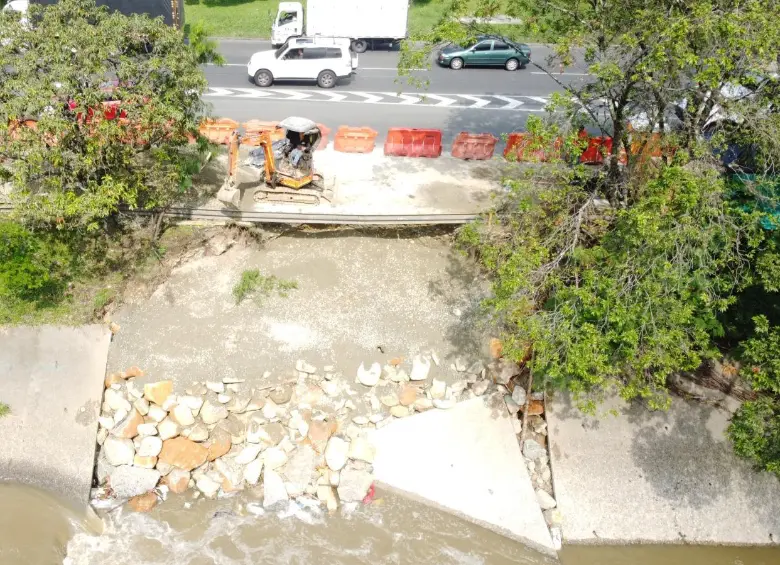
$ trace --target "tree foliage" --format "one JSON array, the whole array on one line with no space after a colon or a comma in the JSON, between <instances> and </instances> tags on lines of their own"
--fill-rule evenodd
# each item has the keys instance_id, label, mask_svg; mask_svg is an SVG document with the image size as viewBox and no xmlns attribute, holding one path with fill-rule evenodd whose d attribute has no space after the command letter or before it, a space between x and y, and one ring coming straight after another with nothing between
<instances>
[{"instance_id":1,"label":"tree foliage","mask_svg":"<svg viewBox=\"0 0 780 565\"><path fill-rule=\"evenodd\" d=\"M0 158L3 176L12 182L16 217L30 225L39 227L92 228L122 205L145 208L165 207L187 189L198 154L189 144L205 109L200 97L207 83L198 65L200 54L185 44L181 31L144 16L127 16L96 7L94 0L63 0L51 6L30 5L29 25L23 25L14 13L2 15L3 40L0 44ZM118 101L119 110L103 106L109 100Z\"/></svg>"}]
</instances>

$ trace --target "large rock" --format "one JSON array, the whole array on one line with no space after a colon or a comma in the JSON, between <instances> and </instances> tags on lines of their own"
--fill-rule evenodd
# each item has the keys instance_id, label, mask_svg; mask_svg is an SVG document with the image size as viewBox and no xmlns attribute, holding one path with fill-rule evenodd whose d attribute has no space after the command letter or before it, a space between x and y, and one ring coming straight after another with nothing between
<instances>
[{"instance_id":1,"label":"large rock","mask_svg":"<svg viewBox=\"0 0 780 565\"><path fill-rule=\"evenodd\" d=\"M444 397L446 393L446 384L444 381L433 378L430 390L430 394L432 399L440 399Z\"/></svg>"},{"instance_id":2,"label":"large rock","mask_svg":"<svg viewBox=\"0 0 780 565\"><path fill-rule=\"evenodd\" d=\"M128 505L134 512L150 512L157 504L158 500L157 495L153 492L148 492L141 495L135 496L128 501Z\"/></svg>"},{"instance_id":3,"label":"large rock","mask_svg":"<svg viewBox=\"0 0 780 565\"><path fill-rule=\"evenodd\" d=\"M242 465L246 465L250 463L256 459L258 455L262 450L264 446L258 445L248 445L239 452L235 459L236 463Z\"/></svg>"},{"instance_id":4,"label":"large rock","mask_svg":"<svg viewBox=\"0 0 780 565\"><path fill-rule=\"evenodd\" d=\"M173 390L173 382L170 380L167 380L154 383L149 383L144 386L144 398L150 402L162 406L171 394Z\"/></svg>"},{"instance_id":5,"label":"large rock","mask_svg":"<svg viewBox=\"0 0 780 565\"><path fill-rule=\"evenodd\" d=\"M114 494L118 498L129 498L143 494L148 492L155 488L160 478L160 474L157 470L140 468L128 465L123 465L116 468L111 474L109 478L109 483Z\"/></svg>"},{"instance_id":6,"label":"large rock","mask_svg":"<svg viewBox=\"0 0 780 565\"><path fill-rule=\"evenodd\" d=\"M329 512L335 511L338 507L338 502L335 489L331 486L327 485L318 485L316 491L317 497L321 502L325 503Z\"/></svg>"},{"instance_id":7,"label":"large rock","mask_svg":"<svg viewBox=\"0 0 780 565\"><path fill-rule=\"evenodd\" d=\"M217 494L222 485L221 484L221 480L217 480L208 475L204 474L196 478L196 487L202 494L208 498L214 498Z\"/></svg>"},{"instance_id":8,"label":"large rock","mask_svg":"<svg viewBox=\"0 0 780 565\"><path fill-rule=\"evenodd\" d=\"M555 499L548 493L542 489L537 489L536 494L537 500L542 510L551 510L557 506Z\"/></svg>"},{"instance_id":9,"label":"large rock","mask_svg":"<svg viewBox=\"0 0 780 565\"><path fill-rule=\"evenodd\" d=\"M399 396L399 401L402 406L412 406L417 398L418 391L418 387L410 384L408 384L403 387Z\"/></svg>"},{"instance_id":10,"label":"large rock","mask_svg":"<svg viewBox=\"0 0 780 565\"><path fill-rule=\"evenodd\" d=\"M200 411L200 417L206 425L216 424L218 422L227 418L229 414L228 410L224 405L212 403L211 401L207 400L203 405Z\"/></svg>"},{"instance_id":11,"label":"large rock","mask_svg":"<svg viewBox=\"0 0 780 565\"><path fill-rule=\"evenodd\" d=\"M161 407L152 403L148 408L148 417L154 422L158 423L163 421L167 416L167 411Z\"/></svg>"},{"instance_id":12,"label":"large rock","mask_svg":"<svg viewBox=\"0 0 780 565\"><path fill-rule=\"evenodd\" d=\"M376 386L381 376L381 365L375 361L367 370L362 362L357 372L357 379L359 383L369 387Z\"/></svg>"},{"instance_id":13,"label":"large rock","mask_svg":"<svg viewBox=\"0 0 780 565\"><path fill-rule=\"evenodd\" d=\"M350 443L339 437L331 437L325 450L325 461L329 468L334 471L338 471L345 467L348 457Z\"/></svg>"},{"instance_id":14,"label":"large rock","mask_svg":"<svg viewBox=\"0 0 780 565\"><path fill-rule=\"evenodd\" d=\"M410 381L423 381L427 379L430 369L430 360L420 355L416 355L413 359L413 364L410 376Z\"/></svg>"},{"instance_id":15,"label":"large rock","mask_svg":"<svg viewBox=\"0 0 780 565\"><path fill-rule=\"evenodd\" d=\"M193 411L187 406L182 404L179 404L173 408L172 413L173 417L180 426L189 426L194 424L195 420L193 415Z\"/></svg>"},{"instance_id":16,"label":"large rock","mask_svg":"<svg viewBox=\"0 0 780 565\"><path fill-rule=\"evenodd\" d=\"M198 442L203 442L209 438L209 432L207 426L201 422L197 422L189 431L188 439Z\"/></svg>"},{"instance_id":17,"label":"large rock","mask_svg":"<svg viewBox=\"0 0 780 565\"><path fill-rule=\"evenodd\" d=\"M338 489L338 493L339 497L342 502L352 502L361 501L366 495L373 482L373 475L369 472L362 469L346 468L340 474L340 479Z\"/></svg>"},{"instance_id":18,"label":"large rock","mask_svg":"<svg viewBox=\"0 0 780 565\"><path fill-rule=\"evenodd\" d=\"M547 450L534 439L526 439L523 444L523 455L528 459L534 461L547 456Z\"/></svg>"},{"instance_id":19,"label":"large rock","mask_svg":"<svg viewBox=\"0 0 780 565\"><path fill-rule=\"evenodd\" d=\"M277 405L281 405L285 404L290 401L292 396L293 390L291 386L287 385L282 385L272 390L269 394L269 398L273 403Z\"/></svg>"},{"instance_id":20,"label":"large rock","mask_svg":"<svg viewBox=\"0 0 780 565\"><path fill-rule=\"evenodd\" d=\"M140 457L155 457L159 455L162 449L163 441L160 437L154 436L146 436L141 441L137 453Z\"/></svg>"},{"instance_id":21,"label":"large rock","mask_svg":"<svg viewBox=\"0 0 780 565\"><path fill-rule=\"evenodd\" d=\"M235 414L229 414L228 418L221 422L220 421L219 427L223 428L230 434L233 445L237 445L246 441L247 433L247 424Z\"/></svg>"},{"instance_id":22,"label":"large rock","mask_svg":"<svg viewBox=\"0 0 780 565\"><path fill-rule=\"evenodd\" d=\"M274 470L279 468L286 464L288 460L287 452L277 447L271 447L264 452L263 456L264 466L266 470Z\"/></svg>"},{"instance_id":23,"label":"large rock","mask_svg":"<svg viewBox=\"0 0 780 565\"><path fill-rule=\"evenodd\" d=\"M304 445L294 453L285 467L282 472L287 481L295 485L300 490L304 490L310 481L317 462L317 454L311 446Z\"/></svg>"},{"instance_id":24,"label":"large rock","mask_svg":"<svg viewBox=\"0 0 780 565\"><path fill-rule=\"evenodd\" d=\"M131 403L123 396L121 392L111 389L105 390L104 401L113 411L123 410L127 412L131 409Z\"/></svg>"},{"instance_id":25,"label":"large rock","mask_svg":"<svg viewBox=\"0 0 780 565\"><path fill-rule=\"evenodd\" d=\"M266 509L271 509L279 506L285 503L289 500L287 491L282 477L274 471L266 468L263 473L263 507Z\"/></svg>"},{"instance_id":26,"label":"large rock","mask_svg":"<svg viewBox=\"0 0 780 565\"><path fill-rule=\"evenodd\" d=\"M209 461L213 461L227 453L231 449L232 443L230 434L225 430L218 426L212 432L211 436L207 442L204 442L204 445L207 449L207 458Z\"/></svg>"},{"instance_id":27,"label":"large rock","mask_svg":"<svg viewBox=\"0 0 780 565\"><path fill-rule=\"evenodd\" d=\"M135 453L135 449L132 440L113 437L109 436L105 441L102 448L106 460L111 466L132 465Z\"/></svg>"},{"instance_id":28,"label":"large rock","mask_svg":"<svg viewBox=\"0 0 780 565\"><path fill-rule=\"evenodd\" d=\"M363 461L370 463L372 463L376 454L376 449L364 435L360 435L352 441L349 445L348 457L352 459Z\"/></svg>"},{"instance_id":29,"label":"large rock","mask_svg":"<svg viewBox=\"0 0 780 565\"><path fill-rule=\"evenodd\" d=\"M162 440L166 440L171 439L179 435L181 430L179 424L172 418L168 417L158 424L157 428L159 436Z\"/></svg>"},{"instance_id":30,"label":"large rock","mask_svg":"<svg viewBox=\"0 0 780 565\"><path fill-rule=\"evenodd\" d=\"M247 442L252 443L261 443L267 446L276 446L286 435L285 430L283 425L277 422L268 424L263 424L261 418L250 418L249 428L246 435Z\"/></svg>"},{"instance_id":31,"label":"large rock","mask_svg":"<svg viewBox=\"0 0 780 565\"><path fill-rule=\"evenodd\" d=\"M179 405L185 406L191 410L194 416L198 415L205 401L201 397L192 395L186 395L178 398Z\"/></svg>"},{"instance_id":32,"label":"large rock","mask_svg":"<svg viewBox=\"0 0 780 565\"><path fill-rule=\"evenodd\" d=\"M214 462L214 468L223 478L223 490L229 492L242 489L243 487L243 468L235 463L235 461L227 458L220 458Z\"/></svg>"},{"instance_id":33,"label":"large rock","mask_svg":"<svg viewBox=\"0 0 780 565\"><path fill-rule=\"evenodd\" d=\"M127 414L122 420L115 424L111 430L111 434L118 438L131 439L138 435L138 426L144 423L143 417L132 407Z\"/></svg>"},{"instance_id":34,"label":"large rock","mask_svg":"<svg viewBox=\"0 0 780 565\"><path fill-rule=\"evenodd\" d=\"M171 492L178 494L182 494L188 489L189 483L191 477L190 472L182 469L172 469L168 475L164 479Z\"/></svg>"},{"instance_id":35,"label":"large rock","mask_svg":"<svg viewBox=\"0 0 780 565\"><path fill-rule=\"evenodd\" d=\"M202 445L182 437L177 437L163 442L162 449L159 456L159 459L175 467L183 470L190 471L202 465L206 462L209 450Z\"/></svg>"},{"instance_id":36,"label":"large rock","mask_svg":"<svg viewBox=\"0 0 780 565\"><path fill-rule=\"evenodd\" d=\"M259 481L263 467L263 459L259 457L244 467L243 477L246 482L251 485L256 485Z\"/></svg>"}]
</instances>

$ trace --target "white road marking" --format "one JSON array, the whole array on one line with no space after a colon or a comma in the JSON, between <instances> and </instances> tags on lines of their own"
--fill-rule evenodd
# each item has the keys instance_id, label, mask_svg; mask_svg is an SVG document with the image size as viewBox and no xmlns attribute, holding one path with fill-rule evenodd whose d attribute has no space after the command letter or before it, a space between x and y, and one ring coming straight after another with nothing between
<instances>
[{"instance_id":1,"label":"white road marking","mask_svg":"<svg viewBox=\"0 0 780 565\"><path fill-rule=\"evenodd\" d=\"M516 99L498 95L492 95L492 97L507 102L506 106L502 107L502 109L511 110L523 105L523 102Z\"/></svg>"},{"instance_id":2,"label":"white road marking","mask_svg":"<svg viewBox=\"0 0 780 565\"><path fill-rule=\"evenodd\" d=\"M306 99L311 97L313 93L311 93L304 91L291 90L281 89L275 89L275 91L283 94L287 94L289 96L288 100L301 100Z\"/></svg>"},{"instance_id":3,"label":"white road marking","mask_svg":"<svg viewBox=\"0 0 780 565\"><path fill-rule=\"evenodd\" d=\"M368 93L356 92L351 93L366 99L359 102L368 103L380 103L383 97Z\"/></svg>"},{"instance_id":4,"label":"white road marking","mask_svg":"<svg viewBox=\"0 0 780 565\"><path fill-rule=\"evenodd\" d=\"M445 107L450 105L455 104L456 100L452 98L448 98L444 96L440 95L432 94L428 94L424 96L423 94L424 98L439 100L439 103L435 104L435 106L440 107Z\"/></svg>"},{"instance_id":5,"label":"white road marking","mask_svg":"<svg viewBox=\"0 0 780 565\"><path fill-rule=\"evenodd\" d=\"M307 90L210 87L204 96L211 97L273 100L284 101L304 101L308 103L331 102L429 108L458 109L479 109L483 110L541 112L549 101L548 97L516 95L509 96L490 94L485 95L416 93L412 94L385 92L361 92L351 91L327 92L320 89ZM528 107L528 101L535 102L534 107Z\"/></svg>"},{"instance_id":6,"label":"white road marking","mask_svg":"<svg viewBox=\"0 0 780 565\"><path fill-rule=\"evenodd\" d=\"M490 101L483 98L480 98L476 96L466 95L458 95L461 97L475 102L475 108L481 108L490 104Z\"/></svg>"}]
</instances>

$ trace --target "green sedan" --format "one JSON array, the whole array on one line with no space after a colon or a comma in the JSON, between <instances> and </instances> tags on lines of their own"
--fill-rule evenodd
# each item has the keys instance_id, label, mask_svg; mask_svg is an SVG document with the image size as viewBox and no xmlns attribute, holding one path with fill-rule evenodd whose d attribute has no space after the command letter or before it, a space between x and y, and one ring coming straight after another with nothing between
<instances>
[{"instance_id":1,"label":"green sedan","mask_svg":"<svg viewBox=\"0 0 780 565\"><path fill-rule=\"evenodd\" d=\"M480 37L472 46L465 48L455 45L449 45L438 52L437 61L441 66L448 67L457 71L465 66L501 66L510 72L524 67L530 62L531 50L526 44L516 44L500 38L490 37Z\"/></svg>"}]
</instances>

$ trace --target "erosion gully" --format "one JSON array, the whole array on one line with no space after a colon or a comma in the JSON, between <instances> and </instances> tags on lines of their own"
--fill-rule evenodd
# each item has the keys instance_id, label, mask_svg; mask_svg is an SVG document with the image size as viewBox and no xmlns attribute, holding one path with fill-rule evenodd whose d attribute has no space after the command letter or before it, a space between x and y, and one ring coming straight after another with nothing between
<instances>
[{"instance_id":1,"label":"erosion gully","mask_svg":"<svg viewBox=\"0 0 780 565\"><path fill-rule=\"evenodd\" d=\"M447 565L506 564L547 565L555 562L518 543L437 510L389 493L380 493L371 506L357 505L331 516L317 509L292 506L279 513L265 513L251 493L216 501L199 500L194 503L184 497L171 497L148 515L116 510L102 519L73 507L43 491L16 484L0 484L0 564L5 565L132 565L159 564L182 565L353 565L416 564ZM566 546L560 554L562 565L772 565L780 564L780 549L688 546Z\"/></svg>"}]
</instances>

